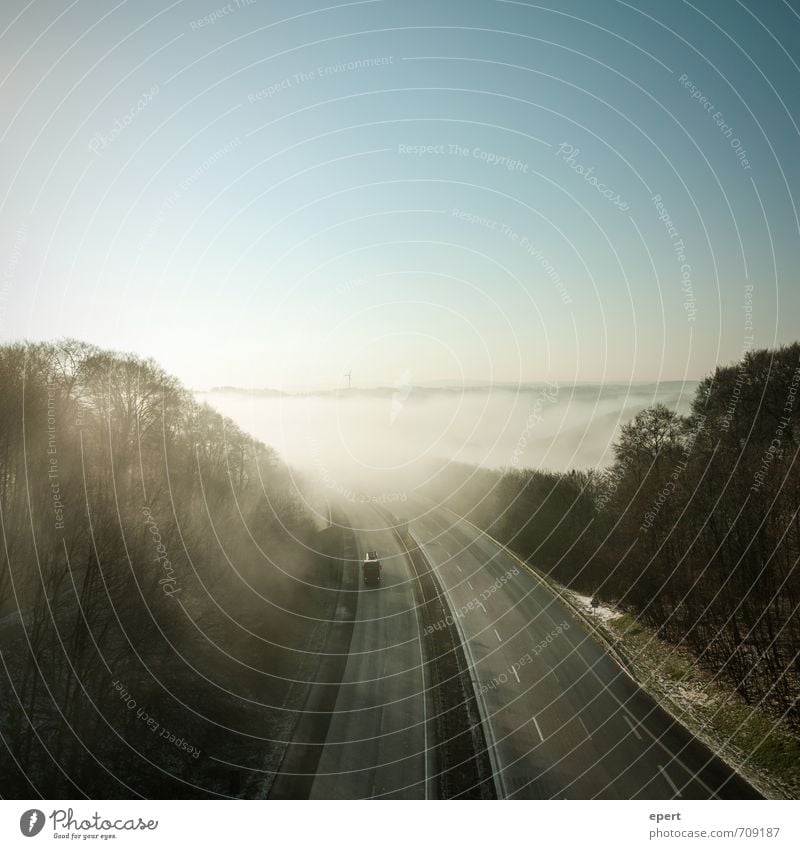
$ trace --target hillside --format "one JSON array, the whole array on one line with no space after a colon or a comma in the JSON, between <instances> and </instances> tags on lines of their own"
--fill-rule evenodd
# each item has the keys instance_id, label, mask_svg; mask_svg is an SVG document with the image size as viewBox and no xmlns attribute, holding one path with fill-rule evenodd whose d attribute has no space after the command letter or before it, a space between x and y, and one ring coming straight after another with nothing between
<instances>
[{"instance_id":1,"label":"hillside","mask_svg":"<svg viewBox=\"0 0 800 849\"><path fill-rule=\"evenodd\" d=\"M777 721L800 733L798 646L800 642L800 525L797 518L800 501L800 401L800 342L775 350L750 351L741 362L719 368L699 384L688 416L659 403L644 409L621 428L610 467L560 473L537 469L485 470L468 466L447 466L425 487L428 497L445 501L564 585L617 605L668 642L688 649L708 674Z\"/></svg>"},{"instance_id":2,"label":"hillside","mask_svg":"<svg viewBox=\"0 0 800 849\"><path fill-rule=\"evenodd\" d=\"M1 710L0 794L5 797L77 797L237 795L252 778L252 770L270 759L291 715L284 707L297 688L314 623L333 603L333 593L318 585L320 533L291 473L268 447L250 438L230 421L200 403L154 363L67 340L56 344L12 345L0 348L0 633L5 697Z\"/></svg>"}]
</instances>

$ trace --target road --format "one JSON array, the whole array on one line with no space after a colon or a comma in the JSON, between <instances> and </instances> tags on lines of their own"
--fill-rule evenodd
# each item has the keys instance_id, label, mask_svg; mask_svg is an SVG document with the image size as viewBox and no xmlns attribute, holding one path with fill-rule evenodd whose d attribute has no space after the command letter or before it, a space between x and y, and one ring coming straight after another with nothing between
<instances>
[{"instance_id":1,"label":"road","mask_svg":"<svg viewBox=\"0 0 800 849\"><path fill-rule=\"evenodd\" d=\"M473 670L500 796L511 798L590 798L653 799L759 798L756 792L643 692L560 601L498 544L450 511L440 507L420 512L405 504L394 512L410 521L410 529L438 575L453 611L466 610L457 620Z\"/></svg>"},{"instance_id":2,"label":"road","mask_svg":"<svg viewBox=\"0 0 800 849\"><path fill-rule=\"evenodd\" d=\"M427 738L427 709L419 624L417 618L411 568L400 542L376 511L367 505L347 505L345 511L355 536L355 550L344 553L355 569L367 550L378 550L382 563L381 586L366 587L359 581L357 608L350 652L311 792L311 797L329 799L396 798L425 799L430 777Z\"/></svg>"}]
</instances>

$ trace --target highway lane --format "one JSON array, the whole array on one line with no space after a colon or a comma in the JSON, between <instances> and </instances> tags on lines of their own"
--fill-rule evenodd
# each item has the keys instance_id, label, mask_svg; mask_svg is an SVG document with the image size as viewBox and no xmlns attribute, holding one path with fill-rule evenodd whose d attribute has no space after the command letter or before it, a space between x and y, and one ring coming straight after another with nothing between
<instances>
[{"instance_id":1,"label":"highway lane","mask_svg":"<svg viewBox=\"0 0 800 849\"><path fill-rule=\"evenodd\" d=\"M453 611L464 611L458 620L480 695L501 795L516 798L758 798L758 794L657 705L632 680L560 601L501 547L447 509L440 507L421 513L406 506L400 512L437 572Z\"/></svg>"},{"instance_id":2,"label":"highway lane","mask_svg":"<svg viewBox=\"0 0 800 849\"><path fill-rule=\"evenodd\" d=\"M356 617L349 655L311 793L311 798L348 799L377 797L423 799L429 782L426 691L422 660L420 630L416 610L411 566L397 537L375 510L367 505L347 505L344 509L355 536L357 550L344 553L357 569L367 550L376 549L382 561L381 586L366 588L360 578Z\"/></svg>"}]
</instances>

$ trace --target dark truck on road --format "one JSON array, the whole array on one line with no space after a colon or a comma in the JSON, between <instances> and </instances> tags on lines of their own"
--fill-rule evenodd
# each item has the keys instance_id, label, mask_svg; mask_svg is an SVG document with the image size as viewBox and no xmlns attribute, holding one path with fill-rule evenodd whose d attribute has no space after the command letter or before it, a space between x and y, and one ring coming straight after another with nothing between
<instances>
[{"instance_id":1,"label":"dark truck on road","mask_svg":"<svg viewBox=\"0 0 800 849\"><path fill-rule=\"evenodd\" d=\"M363 565L363 577L365 585L372 584L380 584L381 563L377 555L377 551L373 550L367 551Z\"/></svg>"}]
</instances>

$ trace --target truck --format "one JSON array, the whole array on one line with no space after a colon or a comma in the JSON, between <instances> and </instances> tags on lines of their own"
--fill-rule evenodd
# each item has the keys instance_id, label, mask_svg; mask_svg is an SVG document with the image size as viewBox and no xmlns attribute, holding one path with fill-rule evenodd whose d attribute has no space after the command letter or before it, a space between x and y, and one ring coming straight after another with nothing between
<instances>
[{"instance_id":1,"label":"truck","mask_svg":"<svg viewBox=\"0 0 800 849\"><path fill-rule=\"evenodd\" d=\"M373 584L377 585L380 584L381 563L375 550L369 550L366 554L363 564L363 579L365 585Z\"/></svg>"}]
</instances>

